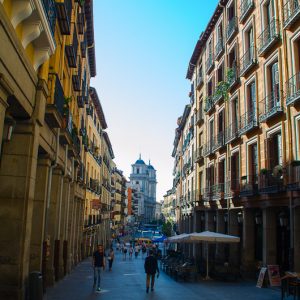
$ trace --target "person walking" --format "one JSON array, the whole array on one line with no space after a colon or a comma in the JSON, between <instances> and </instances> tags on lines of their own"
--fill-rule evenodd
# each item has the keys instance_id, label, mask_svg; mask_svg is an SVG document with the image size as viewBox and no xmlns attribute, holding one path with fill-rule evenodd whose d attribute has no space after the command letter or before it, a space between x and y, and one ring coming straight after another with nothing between
<instances>
[{"instance_id":1,"label":"person walking","mask_svg":"<svg viewBox=\"0 0 300 300\"><path fill-rule=\"evenodd\" d=\"M139 253L139 248L138 244L136 244L134 250L135 248L135 258L137 258Z\"/></svg>"},{"instance_id":2,"label":"person walking","mask_svg":"<svg viewBox=\"0 0 300 300\"><path fill-rule=\"evenodd\" d=\"M127 261L126 260L127 253L127 249L126 245L124 245L123 250L123 260Z\"/></svg>"},{"instance_id":3,"label":"person walking","mask_svg":"<svg viewBox=\"0 0 300 300\"><path fill-rule=\"evenodd\" d=\"M103 245L99 244L96 251L93 254L93 259L94 277L94 281L93 288L95 289L97 282L97 291L101 291L100 284L100 279L101 269L102 267L104 271L105 269L105 259Z\"/></svg>"},{"instance_id":4,"label":"person walking","mask_svg":"<svg viewBox=\"0 0 300 300\"><path fill-rule=\"evenodd\" d=\"M154 291L155 276L157 271L157 277L159 277L159 273L158 264L156 259L153 254L153 250L151 248L149 251L149 256L147 256L145 260L144 267L146 275L146 293L149 293L150 280L151 278L151 291Z\"/></svg>"},{"instance_id":5,"label":"person walking","mask_svg":"<svg viewBox=\"0 0 300 300\"><path fill-rule=\"evenodd\" d=\"M112 265L114 260L114 251L112 247L111 247L109 252L108 259L109 267L109 271L113 270L112 269Z\"/></svg>"},{"instance_id":6,"label":"person walking","mask_svg":"<svg viewBox=\"0 0 300 300\"><path fill-rule=\"evenodd\" d=\"M129 258L131 261L133 253L133 249L132 245L130 245L129 252Z\"/></svg>"}]
</instances>

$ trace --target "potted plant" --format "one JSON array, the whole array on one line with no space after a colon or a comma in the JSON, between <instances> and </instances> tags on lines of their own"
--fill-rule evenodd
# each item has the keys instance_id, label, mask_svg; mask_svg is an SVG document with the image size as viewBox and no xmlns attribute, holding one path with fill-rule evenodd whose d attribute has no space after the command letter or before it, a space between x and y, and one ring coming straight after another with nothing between
<instances>
[{"instance_id":1,"label":"potted plant","mask_svg":"<svg viewBox=\"0 0 300 300\"><path fill-rule=\"evenodd\" d=\"M273 170L273 176L277 177L281 177L282 176L282 172L283 170L281 165L276 165Z\"/></svg>"},{"instance_id":2,"label":"potted plant","mask_svg":"<svg viewBox=\"0 0 300 300\"><path fill-rule=\"evenodd\" d=\"M261 176L262 175L266 175L268 171L266 168L262 168L260 171Z\"/></svg>"}]
</instances>

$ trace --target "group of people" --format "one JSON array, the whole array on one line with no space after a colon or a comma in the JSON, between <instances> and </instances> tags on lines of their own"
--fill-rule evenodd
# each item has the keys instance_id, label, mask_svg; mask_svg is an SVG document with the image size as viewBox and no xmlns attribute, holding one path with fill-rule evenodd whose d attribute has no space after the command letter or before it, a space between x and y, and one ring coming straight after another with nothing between
<instances>
[{"instance_id":1,"label":"group of people","mask_svg":"<svg viewBox=\"0 0 300 300\"><path fill-rule=\"evenodd\" d=\"M97 250L93 254L93 258L92 265L94 269L94 278L93 289L96 289L97 291L101 291L100 285L101 279L101 269L105 270L106 264L106 256L108 260L109 268L111 272L113 263L115 256L114 251L112 245L110 248L107 255L105 253L103 245L97 245ZM159 270L157 260L155 254L155 248L148 248L148 255L145 260L144 267L146 275L146 293L149 293L150 284L151 282L151 291L155 290L154 289L155 277L157 273L157 279L159 275ZM132 259L133 252L135 252L135 258L137 258L140 251L142 251L142 257L147 251L146 245L141 245L136 244L134 248L130 244L129 253L129 258ZM127 248L124 244L120 251L123 253L123 259L126 260ZM117 250L119 247L117 244Z\"/></svg>"}]
</instances>

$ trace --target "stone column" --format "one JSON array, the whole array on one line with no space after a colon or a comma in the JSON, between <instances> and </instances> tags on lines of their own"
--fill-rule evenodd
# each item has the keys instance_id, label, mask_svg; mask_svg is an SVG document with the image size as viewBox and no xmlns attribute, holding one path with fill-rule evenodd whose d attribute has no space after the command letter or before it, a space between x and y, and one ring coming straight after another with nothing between
<instances>
[{"instance_id":1,"label":"stone column","mask_svg":"<svg viewBox=\"0 0 300 300\"><path fill-rule=\"evenodd\" d=\"M25 282L27 278L29 269L29 261L31 234L33 203L35 191L35 186L39 138L39 125L25 121L17 123L10 142L4 144L2 151L2 156L0 170L0 217L1 221L0 244L0 280L1 284L0 289L0 299L20 299L25 292Z\"/></svg>"},{"instance_id":2,"label":"stone column","mask_svg":"<svg viewBox=\"0 0 300 300\"><path fill-rule=\"evenodd\" d=\"M294 212L294 235L293 233L294 239L294 271L300 273L300 261L299 257L300 249L300 207L298 206L299 207L295 207Z\"/></svg>"},{"instance_id":3,"label":"stone column","mask_svg":"<svg viewBox=\"0 0 300 300\"><path fill-rule=\"evenodd\" d=\"M45 229L46 233L46 237L49 242L50 240L50 254L47 259L46 270L45 277L46 275L46 282L47 286L53 286L55 279L55 268L57 272L57 278L58 276L58 258L57 258L59 251L59 244L55 243L57 235L57 227L59 220L58 212L59 208L59 200L61 193L62 176L62 172L59 168L54 169L52 174L51 189L51 194L50 205L48 209L47 216L47 228Z\"/></svg>"},{"instance_id":4,"label":"stone column","mask_svg":"<svg viewBox=\"0 0 300 300\"><path fill-rule=\"evenodd\" d=\"M264 209L263 210L263 263L267 265L268 264L276 264L277 251L276 247L277 243L276 238L277 230L276 217L276 213L275 209L271 208L266 208Z\"/></svg>"},{"instance_id":5,"label":"stone column","mask_svg":"<svg viewBox=\"0 0 300 300\"><path fill-rule=\"evenodd\" d=\"M255 229L255 223L254 212L253 210L249 208L245 208L244 210L243 231L243 251L242 268L245 273L251 272L255 271L255 262L254 257L255 251L254 253L255 239L254 235Z\"/></svg>"},{"instance_id":6,"label":"stone column","mask_svg":"<svg viewBox=\"0 0 300 300\"><path fill-rule=\"evenodd\" d=\"M216 215L216 231L220 233L225 233L225 224L224 215L224 211L220 210L217 210ZM227 246L222 243L218 243L217 245L216 243L216 260L223 262L225 261L225 249Z\"/></svg>"},{"instance_id":7,"label":"stone column","mask_svg":"<svg viewBox=\"0 0 300 300\"><path fill-rule=\"evenodd\" d=\"M45 217L45 213L47 198L47 192L49 171L51 164L51 160L48 158L39 158L38 160L36 178L35 192L33 204L32 225L32 232L30 246L30 262L29 271L42 271L43 249L44 233Z\"/></svg>"},{"instance_id":8,"label":"stone column","mask_svg":"<svg viewBox=\"0 0 300 300\"><path fill-rule=\"evenodd\" d=\"M233 209L229 211L229 215L228 219L229 223L229 230L228 234L236 236L240 235L239 234L239 225L237 217L238 210ZM229 253L229 262L231 265L238 266L240 261L240 256L239 258L240 252L239 250L241 246L240 243L233 243L228 245L230 250Z\"/></svg>"}]
</instances>

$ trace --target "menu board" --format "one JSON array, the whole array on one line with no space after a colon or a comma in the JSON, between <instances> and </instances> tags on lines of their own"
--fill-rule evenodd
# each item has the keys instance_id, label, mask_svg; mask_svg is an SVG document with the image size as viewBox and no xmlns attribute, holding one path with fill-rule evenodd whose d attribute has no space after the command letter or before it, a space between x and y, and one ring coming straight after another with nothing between
<instances>
[{"instance_id":1,"label":"menu board","mask_svg":"<svg viewBox=\"0 0 300 300\"><path fill-rule=\"evenodd\" d=\"M259 274L257 282L256 287L262 288L264 280L265 274L267 270L267 268L266 267L262 267Z\"/></svg>"},{"instance_id":2,"label":"menu board","mask_svg":"<svg viewBox=\"0 0 300 300\"><path fill-rule=\"evenodd\" d=\"M281 282L279 270L279 266L277 265L268 265L268 272L270 284L272 286L281 286Z\"/></svg>"}]
</instances>

